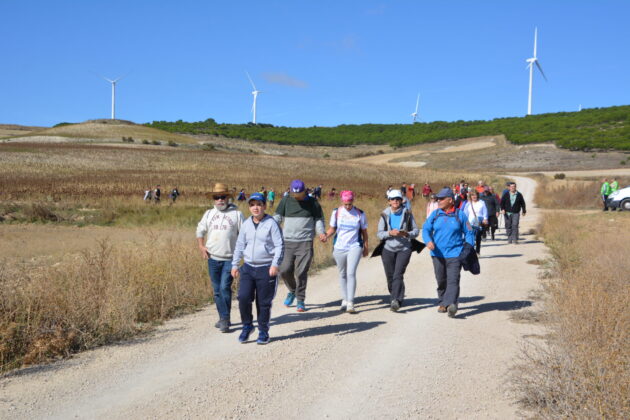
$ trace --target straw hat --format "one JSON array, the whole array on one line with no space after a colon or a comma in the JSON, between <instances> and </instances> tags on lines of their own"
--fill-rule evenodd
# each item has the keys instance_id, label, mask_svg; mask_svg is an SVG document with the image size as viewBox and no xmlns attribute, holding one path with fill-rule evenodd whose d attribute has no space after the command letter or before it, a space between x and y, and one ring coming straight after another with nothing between
<instances>
[{"instance_id":1,"label":"straw hat","mask_svg":"<svg viewBox=\"0 0 630 420\"><path fill-rule=\"evenodd\" d=\"M216 183L211 191L207 193L207 196L212 197L216 195L225 195L229 196L233 198L233 192L229 190L228 186L226 184L222 183Z\"/></svg>"}]
</instances>

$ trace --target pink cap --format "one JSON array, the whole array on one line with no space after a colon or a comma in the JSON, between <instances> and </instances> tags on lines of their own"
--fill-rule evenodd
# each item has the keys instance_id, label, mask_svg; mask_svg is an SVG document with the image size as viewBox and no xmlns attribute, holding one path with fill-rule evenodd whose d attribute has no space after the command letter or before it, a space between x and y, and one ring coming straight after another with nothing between
<instances>
[{"instance_id":1,"label":"pink cap","mask_svg":"<svg viewBox=\"0 0 630 420\"><path fill-rule=\"evenodd\" d=\"M340 192L341 201L345 203L348 202L352 202L354 199L354 194L352 191L348 190L345 190Z\"/></svg>"}]
</instances>

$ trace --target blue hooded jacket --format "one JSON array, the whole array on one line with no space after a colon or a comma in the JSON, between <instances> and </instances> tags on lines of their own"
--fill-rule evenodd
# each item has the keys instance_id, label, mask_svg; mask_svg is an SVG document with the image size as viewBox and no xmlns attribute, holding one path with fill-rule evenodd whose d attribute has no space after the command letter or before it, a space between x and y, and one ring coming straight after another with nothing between
<instances>
[{"instance_id":1,"label":"blue hooded jacket","mask_svg":"<svg viewBox=\"0 0 630 420\"><path fill-rule=\"evenodd\" d=\"M473 230L470 226L464 213L459 210L451 213L447 213L441 209L437 209L431 213L423 225L422 230L422 237L425 244L433 242L436 248L430 252L432 256L447 258L458 258L463 248L464 241L473 246L475 245L475 234Z\"/></svg>"}]
</instances>

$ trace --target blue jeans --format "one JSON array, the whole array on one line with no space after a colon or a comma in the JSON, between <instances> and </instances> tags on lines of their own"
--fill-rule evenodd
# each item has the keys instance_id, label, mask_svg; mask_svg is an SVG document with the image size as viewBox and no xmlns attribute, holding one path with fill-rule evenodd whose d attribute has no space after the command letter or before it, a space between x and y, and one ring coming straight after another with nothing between
<instances>
[{"instance_id":1,"label":"blue jeans","mask_svg":"<svg viewBox=\"0 0 630 420\"><path fill-rule=\"evenodd\" d=\"M214 298L219 315L221 319L230 319L231 304L232 296L232 286L233 278L231 275L231 265L232 261L221 261L210 258L208 261L208 267L212 285L214 292Z\"/></svg>"}]
</instances>

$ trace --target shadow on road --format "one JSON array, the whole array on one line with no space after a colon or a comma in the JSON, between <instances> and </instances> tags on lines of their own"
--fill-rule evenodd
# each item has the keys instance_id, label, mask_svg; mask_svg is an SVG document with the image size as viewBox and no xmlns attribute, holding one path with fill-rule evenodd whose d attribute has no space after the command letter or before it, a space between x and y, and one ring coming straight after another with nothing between
<instances>
[{"instance_id":1,"label":"shadow on road","mask_svg":"<svg viewBox=\"0 0 630 420\"><path fill-rule=\"evenodd\" d=\"M383 321L377 321L375 322L365 322L347 323L314 327L297 330L292 334L278 337L273 337L273 342L296 338L302 338L328 334L343 335L365 331L372 329L386 323Z\"/></svg>"},{"instance_id":2,"label":"shadow on road","mask_svg":"<svg viewBox=\"0 0 630 420\"><path fill-rule=\"evenodd\" d=\"M521 309L532 305L532 302L528 300L522 301L514 301L493 302L483 303L478 305L461 307L459 309L460 311L455 318L464 319L468 317L491 311L512 311ZM464 299L459 299L459 303L464 303Z\"/></svg>"},{"instance_id":3,"label":"shadow on road","mask_svg":"<svg viewBox=\"0 0 630 420\"><path fill-rule=\"evenodd\" d=\"M480 259L486 258L484 259L497 258L510 258L523 256L523 254L502 254L498 255L482 256L478 257Z\"/></svg>"}]
</instances>

